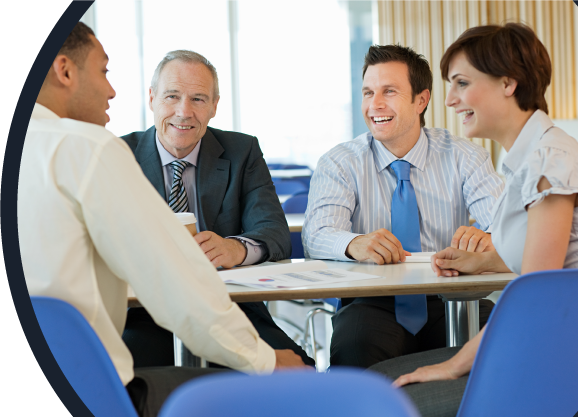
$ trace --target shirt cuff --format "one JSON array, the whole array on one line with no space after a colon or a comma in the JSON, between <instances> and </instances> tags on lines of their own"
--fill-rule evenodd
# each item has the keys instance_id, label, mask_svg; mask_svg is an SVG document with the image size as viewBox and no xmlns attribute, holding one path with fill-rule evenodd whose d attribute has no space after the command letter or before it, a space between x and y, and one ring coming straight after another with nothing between
<instances>
[{"instance_id":1,"label":"shirt cuff","mask_svg":"<svg viewBox=\"0 0 578 417\"><path fill-rule=\"evenodd\" d=\"M338 238L334 241L333 251L335 256L337 260L344 261L355 261L355 259L349 258L345 253L348 246L351 241L358 236L362 236L360 234L344 232L339 234Z\"/></svg>"},{"instance_id":2,"label":"shirt cuff","mask_svg":"<svg viewBox=\"0 0 578 417\"><path fill-rule=\"evenodd\" d=\"M263 248L260 243L248 238L236 236L230 236L226 238L230 238L235 239L244 242L247 250L247 253L244 261L240 264L241 266L252 265L258 262L262 259L263 253Z\"/></svg>"},{"instance_id":3,"label":"shirt cuff","mask_svg":"<svg viewBox=\"0 0 578 417\"><path fill-rule=\"evenodd\" d=\"M491 234L492 232L492 225L489 225L487 229L486 228L485 233Z\"/></svg>"},{"instance_id":4,"label":"shirt cuff","mask_svg":"<svg viewBox=\"0 0 578 417\"><path fill-rule=\"evenodd\" d=\"M257 359L253 366L255 373L260 374L271 374L275 370L276 362L276 354L274 349L260 338L259 337L258 342L257 352L258 351Z\"/></svg>"}]
</instances>

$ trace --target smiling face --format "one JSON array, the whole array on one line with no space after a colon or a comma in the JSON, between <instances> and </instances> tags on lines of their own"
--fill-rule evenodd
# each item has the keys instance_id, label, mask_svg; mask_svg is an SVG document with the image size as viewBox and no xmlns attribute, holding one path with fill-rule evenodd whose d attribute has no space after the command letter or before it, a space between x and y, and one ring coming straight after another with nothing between
<instances>
[{"instance_id":1,"label":"smiling face","mask_svg":"<svg viewBox=\"0 0 578 417\"><path fill-rule=\"evenodd\" d=\"M80 65L76 65L76 71L78 76L72 91L67 107L67 117L77 120L104 126L111 120L105 111L110 107L108 101L115 97L115 91L112 87L107 78L107 71L108 58L101 44L95 37L91 35L93 45L90 49L84 62Z\"/></svg>"},{"instance_id":2,"label":"smiling face","mask_svg":"<svg viewBox=\"0 0 578 417\"><path fill-rule=\"evenodd\" d=\"M215 116L219 97L214 97L214 86L212 74L205 65L198 63L188 63L176 60L167 63L160 74L156 92L151 89L149 91L150 98L149 105L154 114L155 125L159 139L164 148L174 156L181 159L190 153L205 134L209 120Z\"/></svg>"},{"instance_id":3,"label":"smiling face","mask_svg":"<svg viewBox=\"0 0 578 417\"><path fill-rule=\"evenodd\" d=\"M393 149L397 148L410 150L417 141L420 133L420 115L424 110L429 100L430 95L429 90L425 90L413 97L408 68L405 63L393 61L369 66L364 76L362 91L363 97L362 110L365 121L374 138L382 143L393 153L399 157Z\"/></svg>"},{"instance_id":4,"label":"smiling face","mask_svg":"<svg viewBox=\"0 0 578 417\"><path fill-rule=\"evenodd\" d=\"M464 53L460 52L456 54L449 64L448 77L450 84L445 104L449 107L454 107L457 114L463 117L464 134L468 137L487 138L499 140L507 126L511 124L510 116L513 110L520 111L513 96L516 85L515 81L502 77L494 77L479 71L470 64Z\"/></svg>"}]
</instances>

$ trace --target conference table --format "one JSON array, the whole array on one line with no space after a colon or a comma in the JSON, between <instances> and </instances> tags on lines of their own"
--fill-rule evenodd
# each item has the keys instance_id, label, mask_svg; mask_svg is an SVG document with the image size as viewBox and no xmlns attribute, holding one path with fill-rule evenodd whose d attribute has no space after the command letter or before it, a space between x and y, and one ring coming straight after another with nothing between
<instances>
[{"instance_id":1,"label":"conference table","mask_svg":"<svg viewBox=\"0 0 578 417\"><path fill-rule=\"evenodd\" d=\"M461 275L457 277L436 277L429 263L401 263L393 265L377 265L371 262L354 262L324 261L330 269L334 268L380 276L365 280L327 284L316 286L287 289L263 289L229 284L225 285L233 302L249 302L306 299L342 298L419 294L439 295L446 304L446 342L448 346L461 346L479 332L479 300L493 292L502 290L509 282L518 276L513 273L492 273L477 275ZM278 263L291 263L306 262L310 259L288 259ZM175 356L181 357L184 348L175 343ZM136 298L129 297L129 307L141 306ZM256 268L273 264L266 263L255 266L248 266L242 268Z\"/></svg>"}]
</instances>

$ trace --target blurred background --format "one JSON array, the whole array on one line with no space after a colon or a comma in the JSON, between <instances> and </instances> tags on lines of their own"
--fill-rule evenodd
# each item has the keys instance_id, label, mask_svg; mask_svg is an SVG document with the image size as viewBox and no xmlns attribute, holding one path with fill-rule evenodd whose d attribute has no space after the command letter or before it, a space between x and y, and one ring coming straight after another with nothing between
<instances>
[{"instance_id":1,"label":"blurred background","mask_svg":"<svg viewBox=\"0 0 578 417\"><path fill-rule=\"evenodd\" d=\"M238 131L257 136L268 164L303 164L314 170L320 156L338 143L350 140L367 130L361 112L361 70L365 53L371 44L398 43L409 46L426 56L434 72L434 90L426 115L427 126L447 127L454 134L461 135L461 127L453 110L445 109L444 102L447 83L440 78L439 61L446 48L468 27L486 23L523 22L533 27L550 52L554 68L553 82L548 92L550 115L572 134L578 138L576 68L577 29L575 24L577 9L570 1L375 1L303 0L284 1L253 0L122 1L98 0L82 19L94 29L110 58L109 79L118 93L111 103L109 129L118 135L146 129L153 124L152 112L148 108L148 89L154 69L166 52L176 49L189 49L202 54L216 66L219 76L221 96L216 117L209 124L215 128ZM500 155L500 148L484 138L470 138L489 149L496 164Z\"/></svg>"}]
</instances>

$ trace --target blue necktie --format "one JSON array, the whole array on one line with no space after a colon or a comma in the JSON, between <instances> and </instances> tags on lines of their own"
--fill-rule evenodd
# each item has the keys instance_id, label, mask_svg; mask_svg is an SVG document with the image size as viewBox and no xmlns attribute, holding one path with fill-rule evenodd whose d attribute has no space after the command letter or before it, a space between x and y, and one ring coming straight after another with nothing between
<instances>
[{"instance_id":1,"label":"blue necktie","mask_svg":"<svg viewBox=\"0 0 578 417\"><path fill-rule=\"evenodd\" d=\"M398 239L405 250L412 252L421 252L419 213L414 189L410 181L410 173L411 165L407 161L397 160L390 164L397 177L397 186L392 197L391 220L392 232ZM418 295L404 295L395 297L395 309L397 322L414 335L427 323L427 303L425 294Z\"/></svg>"}]
</instances>

